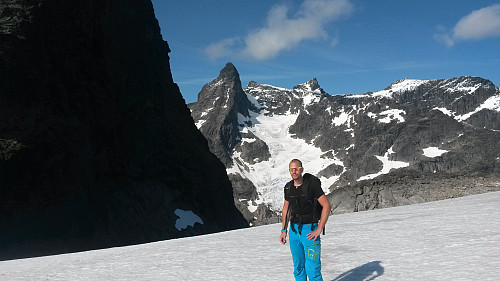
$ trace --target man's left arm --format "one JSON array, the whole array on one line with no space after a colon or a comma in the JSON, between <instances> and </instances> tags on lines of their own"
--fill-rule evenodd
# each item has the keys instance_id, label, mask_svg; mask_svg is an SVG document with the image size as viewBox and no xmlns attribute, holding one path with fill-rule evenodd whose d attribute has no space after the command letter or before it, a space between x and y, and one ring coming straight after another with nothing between
<instances>
[{"instance_id":1,"label":"man's left arm","mask_svg":"<svg viewBox=\"0 0 500 281\"><path fill-rule=\"evenodd\" d=\"M321 217L319 222L318 227L315 231L310 233L307 235L307 239L312 240L316 240L317 237L321 234L323 229L325 226L329 216L331 209L330 203L329 202L326 196L323 194L317 199L319 204L323 207L321 214Z\"/></svg>"}]
</instances>

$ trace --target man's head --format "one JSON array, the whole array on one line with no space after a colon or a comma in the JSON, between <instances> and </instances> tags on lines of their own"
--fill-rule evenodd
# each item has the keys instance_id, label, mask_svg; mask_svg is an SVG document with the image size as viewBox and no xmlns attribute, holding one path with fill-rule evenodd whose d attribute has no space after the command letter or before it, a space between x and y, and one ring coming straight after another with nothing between
<instances>
[{"instance_id":1,"label":"man's head","mask_svg":"<svg viewBox=\"0 0 500 281\"><path fill-rule=\"evenodd\" d=\"M290 174L294 181L295 180L300 179L302 176L303 169L301 160L296 159L294 159L290 161L289 166L289 170Z\"/></svg>"}]
</instances>

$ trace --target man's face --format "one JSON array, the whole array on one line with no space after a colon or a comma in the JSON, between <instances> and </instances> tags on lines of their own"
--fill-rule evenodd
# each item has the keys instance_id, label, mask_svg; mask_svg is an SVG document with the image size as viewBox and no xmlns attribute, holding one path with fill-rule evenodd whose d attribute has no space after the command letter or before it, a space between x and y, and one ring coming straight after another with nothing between
<instances>
[{"instance_id":1,"label":"man's face","mask_svg":"<svg viewBox=\"0 0 500 281\"><path fill-rule=\"evenodd\" d=\"M289 164L289 171L291 176L294 180L298 179L302 177L303 168L300 165L300 163L294 161Z\"/></svg>"}]
</instances>

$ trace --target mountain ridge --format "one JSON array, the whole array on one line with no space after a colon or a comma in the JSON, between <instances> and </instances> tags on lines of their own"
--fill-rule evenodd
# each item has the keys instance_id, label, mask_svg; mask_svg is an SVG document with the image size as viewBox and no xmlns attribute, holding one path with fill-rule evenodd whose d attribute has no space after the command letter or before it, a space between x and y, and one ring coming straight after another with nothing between
<instances>
[{"instance_id":1,"label":"mountain ridge","mask_svg":"<svg viewBox=\"0 0 500 281\"><path fill-rule=\"evenodd\" d=\"M306 169L322 178L323 187L334 207L333 212L356 211L371 208L436 200L447 196L434 174L441 175L442 182L461 177L471 177L471 185L482 177L488 182L484 188L469 186L468 191L475 192L498 188L497 177L500 173L500 134L498 125L500 120L500 91L491 81L478 77L463 76L457 78L428 80L402 79L394 82L384 90L357 95L330 95L323 91L315 78L289 89L262 84L252 81L243 90L253 107L246 107L250 116L234 114L232 120L239 119L233 126L238 127L240 136L234 139L232 149L225 149L227 171L233 184L236 205L251 224L264 224L279 220L279 212L282 202L282 186L288 179L286 169L289 160L302 157ZM404 179L409 183L419 181L427 176L433 178L434 194L431 188L425 192L414 186L405 190L402 186L393 191L381 188L373 191L371 197L360 191L368 185L379 186L381 181L388 183ZM206 114L204 123L196 123L201 132L221 126L214 118ZM200 120L199 107L194 104L189 105L195 122ZM204 133L209 143L224 142L219 136L208 136ZM448 196L452 197L462 193L450 187ZM215 117L223 114L214 108L211 112ZM210 94L201 90L200 95ZM311 150L311 156L304 152ZM414 201L408 199L413 196Z\"/></svg>"}]
</instances>

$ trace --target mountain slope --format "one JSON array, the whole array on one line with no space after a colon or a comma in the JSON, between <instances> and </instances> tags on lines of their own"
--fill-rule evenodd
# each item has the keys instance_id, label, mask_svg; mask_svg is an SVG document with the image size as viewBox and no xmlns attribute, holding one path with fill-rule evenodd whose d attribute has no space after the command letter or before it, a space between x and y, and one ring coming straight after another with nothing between
<instances>
[{"instance_id":1,"label":"mountain slope","mask_svg":"<svg viewBox=\"0 0 500 281\"><path fill-rule=\"evenodd\" d=\"M250 82L244 90L246 101L241 91L224 88L225 84L240 85L239 76L221 76L207 85L217 84L221 87L216 92L205 86L198 97L205 102L188 105L198 127L211 143L216 143L224 149L213 152L224 161L233 184L236 204L247 220L256 225L279 220L279 211L283 203L282 189L289 177L287 170L288 162L295 157L303 160L306 171L319 176L336 212L354 211L421 202L498 189L498 176L500 172L500 135L498 118L500 113L500 90L489 81L475 76L435 80L419 80L405 79L397 81L384 90L360 95L331 96L324 92L315 79L288 89ZM207 135L207 131L231 125L233 135L229 142L223 134ZM216 93L238 92L238 100L244 101L241 105ZM211 107L207 115L207 97L226 102ZM466 186L463 190L458 190L453 186ZM214 116L226 122L215 121Z\"/></svg>"},{"instance_id":2,"label":"mountain slope","mask_svg":"<svg viewBox=\"0 0 500 281\"><path fill-rule=\"evenodd\" d=\"M63 1L59 0L7 0L0 3L0 259L126 245L246 227L246 222L234 206L231 185L222 163L209 151L207 141L196 128L170 71L168 44L162 39L151 1L109 0L104 1L88 0ZM199 222L190 227L178 226L177 222L185 213L196 215Z\"/></svg>"}]
</instances>

